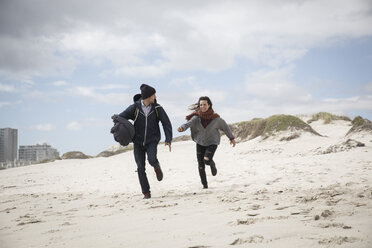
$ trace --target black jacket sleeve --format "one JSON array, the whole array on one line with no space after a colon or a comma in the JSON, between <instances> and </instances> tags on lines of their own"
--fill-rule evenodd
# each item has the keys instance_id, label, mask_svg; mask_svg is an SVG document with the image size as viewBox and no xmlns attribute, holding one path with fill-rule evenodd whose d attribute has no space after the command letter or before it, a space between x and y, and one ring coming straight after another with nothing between
<instances>
[{"instance_id":1,"label":"black jacket sleeve","mask_svg":"<svg viewBox=\"0 0 372 248\"><path fill-rule=\"evenodd\" d=\"M124 110L121 114L120 112L119 116L124 118L128 120L130 119L133 120L135 119L135 115L134 117L136 107L135 104L130 105L126 110Z\"/></svg>"},{"instance_id":2,"label":"black jacket sleeve","mask_svg":"<svg viewBox=\"0 0 372 248\"><path fill-rule=\"evenodd\" d=\"M170 143L172 142L172 126L169 118L165 111L162 107L158 107L159 118L162 124L164 132L166 137L165 142Z\"/></svg>"}]
</instances>

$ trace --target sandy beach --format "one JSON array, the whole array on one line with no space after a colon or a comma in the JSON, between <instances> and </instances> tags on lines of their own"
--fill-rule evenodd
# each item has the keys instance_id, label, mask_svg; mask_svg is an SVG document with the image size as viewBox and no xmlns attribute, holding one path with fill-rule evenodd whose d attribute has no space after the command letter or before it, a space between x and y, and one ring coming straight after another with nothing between
<instances>
[{"instance_id":1,"label":"sandy beach","mask_svg":"<svg viewBox=\"0 0 372 248\"><path fill-rule=\"evenodd\" d=\"M112 157L81 160L64 160L0 171L0 248L46 247L189 247L314 247L354 247L365 248L372 247L372 133L360 133L345 137L350 127L350 121L335 121L326 125L321 120L310 124L321 136L302 132L299 138L288 141L279 141L286 133L264 139L258 137L252 140L239 143L233 149L224 135L214 158L218 171L217 176L213 177L208 166L207 173L210 189L202 189L198 173L194 141L173 142L171 153L163 144L158 146L158 155L164 174L164 181L158 182L152 168L147 163L147 170L153 198L144 200L141 193L132 152L123 153ZM360 141L364 146L358 145Z\"/></svg>"}]
</instances>

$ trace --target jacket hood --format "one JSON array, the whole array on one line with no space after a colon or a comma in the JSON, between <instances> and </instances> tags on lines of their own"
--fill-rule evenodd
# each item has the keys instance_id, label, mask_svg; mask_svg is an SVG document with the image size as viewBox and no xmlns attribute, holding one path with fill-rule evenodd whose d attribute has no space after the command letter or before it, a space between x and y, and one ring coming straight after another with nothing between
<instances>
[{"instance_id":1,"label":"jacket hood","mask_svg":"<svg viewBox=\"0 0 372 248\"><path fill-rule=\"evenodd\" d=\"M134 103L140 100L141 98L141 94L137 94L133 96L133 101Z\"/></svg>"}]
</instances>

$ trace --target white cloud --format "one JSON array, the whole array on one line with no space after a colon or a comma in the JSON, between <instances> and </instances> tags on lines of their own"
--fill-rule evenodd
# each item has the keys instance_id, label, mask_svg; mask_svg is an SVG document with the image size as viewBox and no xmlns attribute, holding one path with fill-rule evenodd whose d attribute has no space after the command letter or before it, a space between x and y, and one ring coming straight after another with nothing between
<instances>
[{"instance_id":1,"label":"white cloud","mask_svg":"<svg viewBox=\"0 0 372 248\"><path fill-rule=\"evenodd\" d=\"M10 102L0 102L0 108L8 105L12 105L11 104Z\"/></svg>"},{"instance_id":2,"label":"white cloud","mask_svg":"<svg viewBox=\"0 0 372 248\"><path fill-rule=\"evenodd\" d=\"M110 121L106 120L88 119L87 120L77 121L73 121L67 124L66 129L70 131L78 131L84 128L95 127L101 127L103 126L108 127L111 125Z\"/></svg>"},{"instance_id":3,"label":"white cloud","mask_svg":"<svg viewBox=\"0 0 372 248\"><path fill-rule=\"evenodd\" d=\"M292 82L291 79L292 67L287 67L285 68L277 69L269 71L260 71L252 73L249 75L247 75L246 84L246 90L249 95L262 99L269 102L280 103L287 103L295 104L299 102L309 102L312 98L311 94L304 89Z\"/></svg>"},{"instance_id":4,"label":"white cloud","mask_svg":"<svg viewBox=\"0 0 372 248\"><path fill-rule=\"evenodd\" d=\"M117 74L148 76L159 76L174 70L188 70L193 69L209 71L218 71L232 66L238 56L271 66L283 66L303 56L311 48L344 38L355 38L372 35L370 24L372 20L370 13L372 6L370 2L361 0L351 1L346 0L316 1L289 1L204 1L172 2L166 1L146 3L146 11L142 7L142 3L128 3L117 1L110 1L103 3L99 1L89 1L89 12L86 8L87 2L82 1L72 4L42 2L38 3L16 2L7 5L0 13L3 30L0 39L0 68L3 73L24 73L32 76L60 73L70 73L81 61L91 61L95 63L103 63L107 61L113 65ZM25 11L20 18L14 18L19 16L20 3ZM32 18L37 14L39 18Z\"/></svg>"},{"instance_id":5,"label":"white cloud","mask_svg":"<svg viewBox=\"0 0 372 248\"><path fill-rule=\"evenodd\" d=\"M328 112L339 115L347 115L351 113L372 113L372 96L368 95L366 96L357 96L342 98L334 98L318 99L312 98L311 100L299 102L285 101L275 103L259 97L249 97L246 99L242 99L231 105L221 107L217 110L228 123L251 120L253 118L265 118L277 114L292 114L290 115L306 114L310 115L319 112ZM247 106L242 108L241 106Z\"/></svg>"},{"instance_id":6,"label":"white cloud","mask_svg":"<svg viewBox=\"0 0 372 248\"><path fill-rule=\"evenodd\" d=\"M7 102L0 102L0 108L7 106L15 105L23 103L22 102L22 100L17 100L19 101Z\"/></svg>"},{"instance_id":7,"label":"white cloud","mask_svg":"<svg viewBox=\"0 0 372 248\"><path fill-rule=\"evenodd\" d=\"M71 92L77 95L90 97L94 97L95 96L94 89L95 88L86 87L82 87L78 86L80 87L76 87L72 89L71 88Z\"/></svg>"},{"instance_id":8,"label":"white cloud","mask_svg":"<svg viewBox=\"0 0 372 248\"><path fill-rule=\"evenodd\" d=\"M98 89L105 90L123 89L127 89L130 88L126 85L120 84L106 84L106 85L99 87L98 88Z\"/></svg>"},{"instance_id":9,"label":"white cloud","mask_svg":"<svg viewBox=\"0 0 372 248\"><path fill-rule=\"evenodd\" d=\"M205 89L203 89L196 92L193 92L187 93L184 95L190 96L188 97L193 99L195 100L191 103L196 103L201 96L208 96L211 100L213 104L219 102L223 102L225 101L227 97L227 93L223 91L211 90Z\"/></svg>"},{"instance_id":10,"label":"white cloud","mask_svg":"<svg viewBox=\"0 0 372 248\"><path fill-rule=\"evenodd\" d=\"M127 93L110 93L106 94L99 94L96 98L97 101L107 104L113 105L117 105L122 106L127 104L129 103L127 102L132 103L132 95Z\"/></svg>"},{"instance_id":11,"label":"white cloud","mask_svg":"<svg viewBox=\"0 0 372 248\"><path fill-rule=\"evenodd\" d=\"M13 85L1 84L0 85L0 92L15 92L16 90L14 86Z\"/></svg>"},{"instance_id":12,"label":"white cloud","mask_svg":"<svg viewBox=\"0 0 372 248\"><path fill-rule=\"evenodd\" d=\"M336 112L336 111L340 112L353 111L357 112L364 111L372 111L372 100L371 96L367 95L365 96L356 96L344 98L332 98L324 99L320 104L319 102L319 106L324 108L325 109L329 109Z\"/></svg>"},{"instance_id":13,"label":"white cloud","mask_svg":"<svg viewBox=\"0 0 372 248\"><path fill-rule=\"evenodd\" d=\"M84 87L80 86L72 88L68 90L68 93L78 96L85 97L93 100L94 101L112 105L124 105L128 103L132 99L132 95L128 93L110 93L112 92L105 93L101 93L97 91L102 90L121 89L122 87L118 85L110 85L112 86L104 87Z\"/></svg>"},{"instance_id":14,"label":"white cloud","mask_svg":"<svg viewBox=\"0 0 372 248\"><path fill-rule=\"evenodd\" d=\"M147 65L137 65L121 66L114 72L118 75L123 75L134 76L138 78L154 77L161 76L167 73L170 69L169 64L163 63L159 63L161 64Z\"/></svg>"},{"instance_id":15,"label":"white cloud","mask_svg":"<svg viewBox=\"0 0 372 248\"><path fill-rule=\"evenodd\" d=\"M50 131L55 130L55 126L49 123L45 124L40 124L33 126L32 125L29 129L33 130L42 131Z\"/></svg>"},{"instance_id":16,"label":"white cloud","mask_svg":"<svg viewBox=\"0 0 372 248\"><path fill-rule=\"evenodd\" d=\"M81 129L83 125L82 124L75 121L71 122L67 125L67 127L66 128L71 131L77 131Z\"/></svg>"},{"instance_id":17,"label":"white cloud","mask_svg":"<svg viewBox=\"0 0 372 248\"><path fill-rule=\"evenodd\" d=\"M362 86L362 90L366 93L368 94L372 94L372 82L367 84L366 84Z\"/></svg>"},{"instance_id":18,"label":"white cloud","mask_svg":"<svg viewBox=\"0 0 372 248\"><path fill-rule=\"evenodd\" d=\"M59 80L61 81L56 81L52 83L52 85L57 86L65 86L69 84L65 81Z\"/></svg>"},{"instance_id":19,"label":"white cloud","mask_svg":"<svg viewBox=\"0 0 372 248\"><path fill-rule=\"evenodd\" d=\"M23 92L23 98L31 99L35 99L44 100L50 98L50 96L47 92L38 90L32 90Z\"/></svg>"},{"instance_id":20,"label":"white cloud","mask_svg":"<svg viewBox=\"0 0 372 248\"><path fill-rule=\"evenodd\" d=\"M55 34L48 34L52 36L46 39L45 36L19 37L12 37L0 35L0 74L8 78L13 79L25 78L26 81L35 76L57 75L69 73L76 67L76 59L65 54L57 56L58 49L55 45L58 41L54 35Z\"/></svg>"},{"instance_id":21,"label":"white cloud","mask_svg":"<svg viewBox=\"0 0 372 248\"><path fill-rule=\"evenodd\" d=\"M193 88L198 88L199 86L196 81L196 78L193 76L187 76L189 77L177 78L173 78L170 82L171 85L176 86L189 86Z\"/></svg>"}]
</instances>

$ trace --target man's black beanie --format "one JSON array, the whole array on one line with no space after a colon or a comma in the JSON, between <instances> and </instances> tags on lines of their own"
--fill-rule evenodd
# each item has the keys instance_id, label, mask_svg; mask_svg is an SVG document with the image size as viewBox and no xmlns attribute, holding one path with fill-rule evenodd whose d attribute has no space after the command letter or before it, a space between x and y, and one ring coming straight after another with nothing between
<instances>
[{"instance_id":1,"label":"man's black beanie","mask_svg":"<svg viewBox=\"0 0 372 248\"><path fill-rule=\"evenodd\" d=\"M148 85L144 84L143 83L140 87L142 99L145 99L150 97L157 92L156 91L153 87L152 87Z\"/></svg>"}]
</instances>

